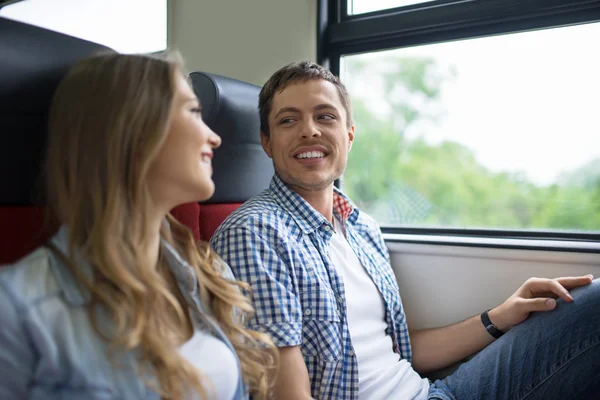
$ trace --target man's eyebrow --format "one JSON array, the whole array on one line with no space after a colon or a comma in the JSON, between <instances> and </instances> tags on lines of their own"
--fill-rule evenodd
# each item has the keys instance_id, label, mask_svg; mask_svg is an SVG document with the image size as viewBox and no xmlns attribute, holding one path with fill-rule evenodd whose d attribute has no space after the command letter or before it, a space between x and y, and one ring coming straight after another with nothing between
<instances>
[{"instance_id":1,"label":"man's eyebrow","mask_svg":"<svg viewBox=\"0 0 600 400\"><path fill-rule=\"evenodd\" d=\"M300 111L298 108L294 107L282 107L274 116L274 118L276 118L281 114L285 113L286 112L290 112L299 113Z\"/></svg>"},{"instance_id":2,"label":"man's eyebrow","mask_svg":"<svg viewBox=\"0 0 600 400\"><path fill-rule=\"evenodd\" d=\"M338 110L334 105L327 103L323 103L316 105L313 109L316 111L328 109L331 110L338 112ZM274 118L276 118L281 114L287 112L300 113L299 109L295 107L283 107L275 114Z\"/></svg>"},{"instance_id":3,"label":"man's eyebrow","mask_svg":"<svg viewBox=\"0 0 600 400\"><path fill-rule=\"evenodd\" d=\"M314 110L319 110L330 109L335 111L339 111L338 110L334 105L327 103L321 103L323 104L319 104L314 107Z\"/></svg>"}]
</instances>

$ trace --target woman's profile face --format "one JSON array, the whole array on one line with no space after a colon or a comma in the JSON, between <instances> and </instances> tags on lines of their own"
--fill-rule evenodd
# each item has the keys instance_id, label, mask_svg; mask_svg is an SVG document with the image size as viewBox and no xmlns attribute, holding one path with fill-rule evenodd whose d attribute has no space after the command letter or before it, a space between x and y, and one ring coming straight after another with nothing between
<instances>
[{"instance_id":1,"label":"woman's profile face","mask_svg":"<svg viewBox=\"0 0 600 400\"><path fill-rule=\"evenodd\" d=\"M154 202L167 211L180 204L205 200L212 196L214 192L214 183L212 179L212 164L213 150L221 144L221 138L207 126L202 119L200 105L195 93L182 75L178 74L169 131L161 149L149 172L149 183Z\"/></svg>"}]
</instances>

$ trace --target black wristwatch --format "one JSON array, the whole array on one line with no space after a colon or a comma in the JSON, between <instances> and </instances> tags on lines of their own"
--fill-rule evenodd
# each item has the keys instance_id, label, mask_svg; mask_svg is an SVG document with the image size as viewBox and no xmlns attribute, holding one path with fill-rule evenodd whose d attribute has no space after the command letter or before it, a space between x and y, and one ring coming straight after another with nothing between
<instances>
[{"instance_id":1,"label":"black wristwatch","mask_svg":"<svg viewBox=\"0 0 600 400\"><path fill-rule=\"evenodd\" d=\"M485 310L481 315L481 320L487 332L492 336L497 339L501 337L504 333L495 326L491 321L489 317L488 312L491 310Z\"/></svg>"}]
</instances>

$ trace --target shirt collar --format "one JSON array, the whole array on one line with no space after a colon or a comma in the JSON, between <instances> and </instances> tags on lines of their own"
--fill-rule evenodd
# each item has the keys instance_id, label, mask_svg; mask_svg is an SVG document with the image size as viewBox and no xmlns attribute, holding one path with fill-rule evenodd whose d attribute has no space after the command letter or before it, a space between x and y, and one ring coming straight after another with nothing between
<instances>
[{"instance_id":1,"label":"shirt collar","mask_svg":"<svg viewBox=\"0 0 600 400\"><path fill-rule=\"evenodd\" d=\"M314 231L321 226L329 223L325 217L311 206L306 200L287 186L276 173L270 182L270 192L277 203L289 213L304 233L309 233ZM358 218L359 210L338 188L334 187L333 204L333 213L345 223L354 224Z\"/></svg>"},{"instance_id":2,"label":"shirt collar","mask_svg":"<svg viewBox=\"0 0 600 400\"><path fill-rule=\"evenodd\" d=\"M338 216L342 222L347 223L353 224L357 221L358 217L360 211L344 193L336 187L334 185L334 194L333 201L334 199L333 210L334 214Z\"/></svg>"}]
</instances>

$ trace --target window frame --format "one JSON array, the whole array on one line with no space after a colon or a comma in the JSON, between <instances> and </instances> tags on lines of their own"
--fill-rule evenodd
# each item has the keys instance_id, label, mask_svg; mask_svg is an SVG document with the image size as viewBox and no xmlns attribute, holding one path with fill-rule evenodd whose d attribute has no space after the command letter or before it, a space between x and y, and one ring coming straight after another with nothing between
<instances>
[{"instance_id":1,"label":"window frame","mask_svg":"<svg viewBox=\"0 0 600 400\"><path fill-rule=\"evenodd\" d=\"M317 62L329 69L336 75L340 75L340 61L342 56L460 40L524 32L566 26L600 22L600 0L532 0L525 2L521 0L437 0L354 15L347 14L349 0L317 0ZM499 244L489 247L514 248L528 248L540 250L600 253L600 231L585 232L581 231L555 230L479 229L448 227L411 227L382 225L382 231L388 241L401 241L409 235L413 235L412 243L439 244L466 246L483 246L474 243L473 238L497 239ZM582 250L581 243L598 244ZM528 242L534 241L537 245L529 247ZM548 246L539 246L540 241L545 242ZM336 180L335 185L340 187L340 180ZM558 240L562 245L556 246Z\"/></svg>"}]
</instances>

